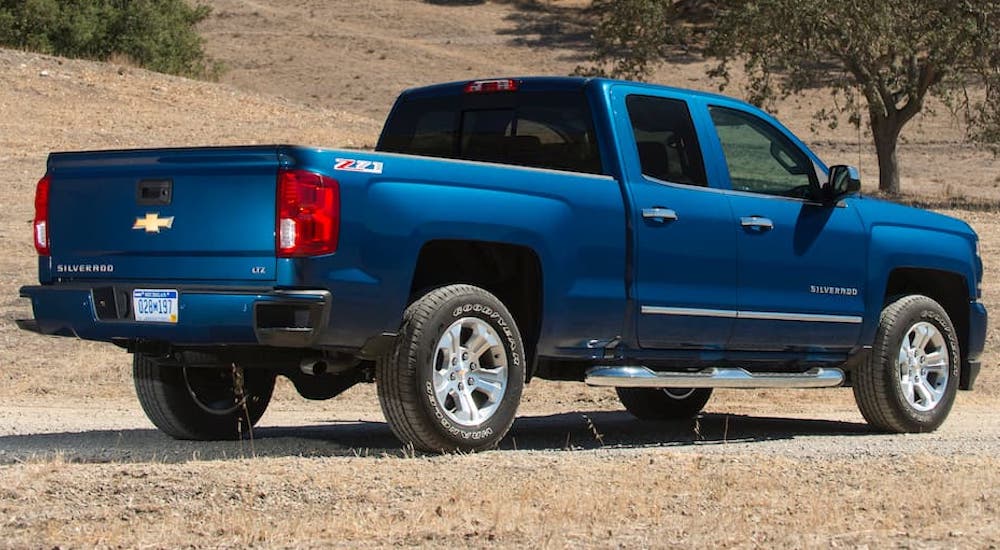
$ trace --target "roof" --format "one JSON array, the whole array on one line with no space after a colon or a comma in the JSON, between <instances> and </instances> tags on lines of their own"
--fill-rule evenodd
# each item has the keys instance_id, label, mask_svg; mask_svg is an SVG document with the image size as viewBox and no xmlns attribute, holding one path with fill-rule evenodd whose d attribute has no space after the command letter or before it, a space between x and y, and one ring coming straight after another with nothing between
<instances>
[{"instance_id":1,"label":"roof","mask_svg":"<svg viewBox=\"0 0 1000 550\"><path fill-rule=\"evenodd\" d=\"M683 88L673 87L657 84L605 78L568 76L563 77L543 76L521 76L519 77L494 77L473 79L443 83L408 89L403 93L409 98L426 96L458 95L463 93L464 86L470 82L485 80L515 80L519 82L519 90L526 91L540 91L573 90L582 89L590 83L594 83L602 87L617 84L622 84L655 90L669 91L674 94L731 102L746 103L738 99L728 96Z\"/></svg>"}]
</instances>

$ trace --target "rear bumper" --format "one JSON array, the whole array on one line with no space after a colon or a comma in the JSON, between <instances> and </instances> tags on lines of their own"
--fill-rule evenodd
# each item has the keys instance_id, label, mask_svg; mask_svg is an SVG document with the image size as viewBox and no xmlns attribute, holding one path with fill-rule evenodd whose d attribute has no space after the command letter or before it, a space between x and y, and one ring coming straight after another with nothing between
<instances>
[{"instance_id":1,"label":"rear bumper","mask_svg":"<svg viewBox=\"0 0 1000 550\"><path fill-rule=\"evenodd\" d=\"M28 286L20 288L20 295L31 300L34 320L18 320L21 329L48 335L75 336L89 340L116 342L157 341L178 345L254 344L283 347L310 347L318 341L324 328L328 326L331 306L331 294L324 290L276 290L221 288L188 288L171 285L151 285L178 290L178 319L176 323L136 322L131 311L131 287L123 285L93 287L75 286Z\"/></svg>"},{"instance_id":2,"label":"rear bumper","mask_svg":"<svg viewBox=\"0 0 1000 550\"><path fill-rule=\"evenodd\" d=\"M972 390L976 379L979 373L981 364L979 359L984 349L988 316L985 306L976 300L970 303L970 312L968 341L962 359L960 382L960 389L967 390Z\"/></svg>"}]
</instances>

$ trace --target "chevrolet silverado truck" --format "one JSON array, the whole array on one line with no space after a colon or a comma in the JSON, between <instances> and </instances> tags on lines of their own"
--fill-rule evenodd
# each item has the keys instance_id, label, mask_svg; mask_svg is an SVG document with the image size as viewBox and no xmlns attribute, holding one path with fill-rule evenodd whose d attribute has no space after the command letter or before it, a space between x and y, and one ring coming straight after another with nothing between
<instances>
[{"instance_id":1,"label":"chevrolet silverado truck","mask_svg":"<svg viewBox=\"0 0 1000 550\"><path fill-rule=\"evenodd\" d=\"M958 389L972 389L984 344L987 314L980 300L982 269L976 233L962 220L862 196L856 168L828 167L795 136L765 112L730 97L608 79L530 77L442 84L405 91L395 103L374 151L328 150L289 145L53 153L36 191L34 229L40 284L19 290L31 303L35 318L19 321L21 329L112 343L132 353L137 397L152 423L175 439L237 438L263 415L278 375L287 377L306 399L330 399L359 382L375 382L383 414L400 441L426 451L476 450L496 446L512 426L525 383L534 378L577 381L616 389L624 408L640 419L676 419L699 414L714 388L809 388L851 386L864 419L880 432L919 432L937 429L949 413Z\"/></svg>"}]
</instances>

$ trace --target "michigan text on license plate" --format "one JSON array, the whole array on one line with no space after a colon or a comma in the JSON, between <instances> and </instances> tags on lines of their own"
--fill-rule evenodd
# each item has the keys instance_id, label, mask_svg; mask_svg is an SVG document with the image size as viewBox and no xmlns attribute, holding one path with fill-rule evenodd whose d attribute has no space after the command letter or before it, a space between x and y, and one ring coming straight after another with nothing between
<instances>
[{"instance_id":1,"label":"michigan text on license plate","mask_svg":"<svg viewBox=\"0 0 1000 550\"><path fill-rule=\"evenodd\" d=\"M176 323L178 319L178 290L134 289L132 298L135 320L141 322L153 322Z\"/></svg>"}]
</instances>

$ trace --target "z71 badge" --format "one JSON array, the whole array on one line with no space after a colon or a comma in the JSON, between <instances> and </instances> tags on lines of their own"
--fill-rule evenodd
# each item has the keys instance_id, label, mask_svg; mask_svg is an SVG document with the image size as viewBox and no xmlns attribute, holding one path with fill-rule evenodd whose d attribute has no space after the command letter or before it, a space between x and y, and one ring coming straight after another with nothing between
<instances>
[{"instance_id":1,"label":"z71 badge","mask_svg":"<svg viewBox=\"0 0 1000 550\"><path fill-rule=\"evenodd\" d=\"M383 162L363 160L347 159L336 158L334 169L342 171L349 171L376 174L381 174L383 170Z\"/></svg>"}]
</instances>

